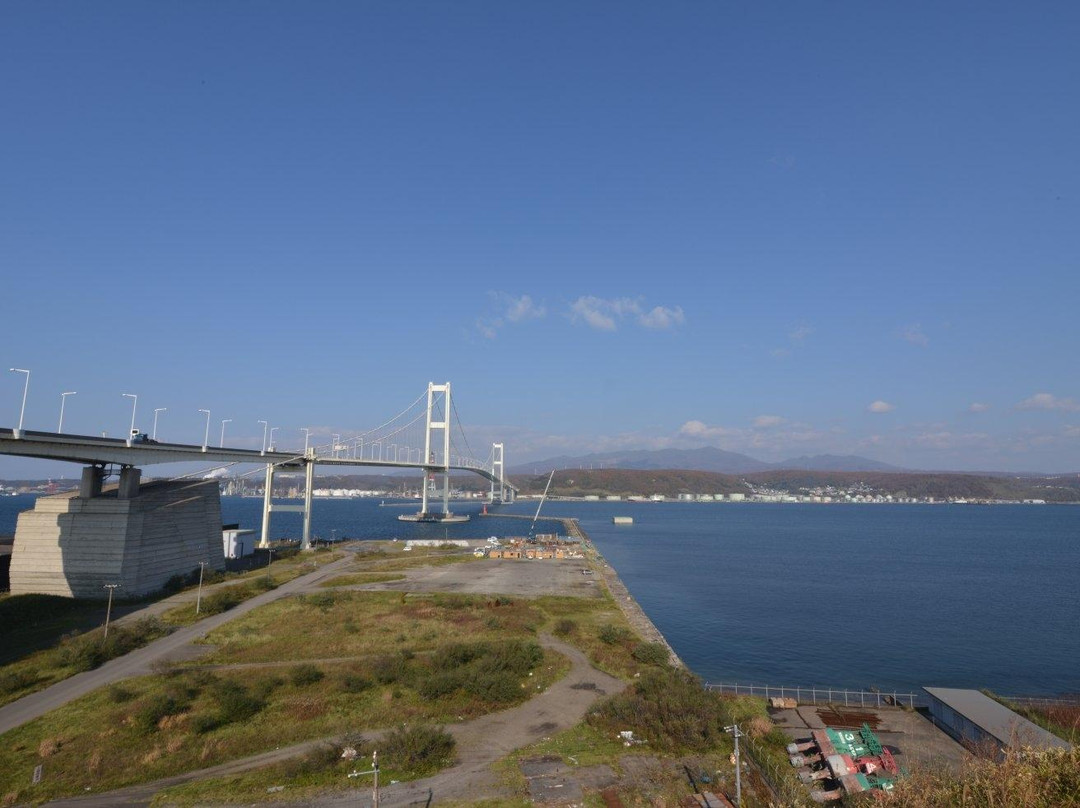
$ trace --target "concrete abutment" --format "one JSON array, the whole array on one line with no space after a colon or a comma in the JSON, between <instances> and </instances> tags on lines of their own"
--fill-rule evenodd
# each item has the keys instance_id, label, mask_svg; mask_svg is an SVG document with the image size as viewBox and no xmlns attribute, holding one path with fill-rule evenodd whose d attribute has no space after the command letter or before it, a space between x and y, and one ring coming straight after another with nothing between
<instances>
[{"instance_id":1,"label":"concrete abutment","mask_svg":"<svg viewBox=\"0 0 1080 808\"><path fill-rule=\"evenodd\" d=\"M210 569L225 570L222 538L220 496L217 481L164 481L139 484L139 469L124 467L119 484L102 488L103 471L97 466L84 468L80 491L39 498L33 509L19 514L12 553L10 577L12 594L45 594L103 600L107 595L104 584L120 584L119 597L136 597L160 590L171 577L190 573L206 560Z\"/></svg>"}]
</instances>

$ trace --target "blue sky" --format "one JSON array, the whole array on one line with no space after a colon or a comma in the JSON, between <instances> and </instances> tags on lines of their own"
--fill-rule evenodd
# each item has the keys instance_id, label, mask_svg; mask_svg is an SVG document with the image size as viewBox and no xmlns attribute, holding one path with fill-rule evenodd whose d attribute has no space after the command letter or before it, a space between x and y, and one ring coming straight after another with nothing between
<instances>
[{"instance_id":1,"label":"blue sky","mask_svg":"<svg viewBox=\"0 0 1080 808\"><path fill-rule=\"evenodd\" d=\"M26 427L55 429L61 392L71 390L64 425L71 432L123 434L131 412L121 392L139 393L142 412L163 406L162 437L199 443L205 407L230 423L237 446L261 443L260 417L297 434L301 425L347 433L375 425L413 400L429 381L450 380L474 443L505 439L508 463L615 448L716 445L770 460L818 452L855 453L913 468L1080 471L1080 200L1079 7L1074 3L227 3L10 3L0 7L0 275L0 425L16 425L24 378L9 366L32 369ZM0 458L0 475L75 473L75 467Z\"/></svg>"}]
</instances>

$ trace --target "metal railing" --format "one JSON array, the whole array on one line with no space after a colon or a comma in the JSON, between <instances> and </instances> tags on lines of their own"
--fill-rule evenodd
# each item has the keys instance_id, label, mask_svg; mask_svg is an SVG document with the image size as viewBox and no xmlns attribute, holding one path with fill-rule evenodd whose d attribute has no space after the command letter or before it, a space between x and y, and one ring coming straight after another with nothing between
<instances>
[{"instance_id":1,"label":"metal railing","mask_svg":"<svg viewBox=\"0 0 1080 808\"><path fill-rule=\"evenodd\" d=\"M749 685L737 683L707 682L703 685L707 690L738 695L756 696L768 699L775 697L794 698L799 704L830 704L859 707L905 706L911 708L928 706L929 702L925 694L858 690L842 688L793 686Z\"/></svg>"}]
</instances>

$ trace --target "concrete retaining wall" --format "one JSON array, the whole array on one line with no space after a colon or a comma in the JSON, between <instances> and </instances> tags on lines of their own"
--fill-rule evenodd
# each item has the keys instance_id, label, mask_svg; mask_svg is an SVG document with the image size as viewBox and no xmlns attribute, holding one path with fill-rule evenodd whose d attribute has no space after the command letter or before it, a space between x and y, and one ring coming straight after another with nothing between
<instances>
[{"instance_id":1,"label":"concrete retaining wall","mask_svg":"<svg viewBox=\"0 0 1080 808\"><path fill-rule=\"evenodd\" d=\"M216 481L166 481L143 484L135 498L119 499L115 487L106 488L101 496L85 499L74 493L38 498L33 510L19 514L10 570L11 594L39 593L101 600L107 596L104 583L121 583L117 597L134 597L159 590L170 577L197 569L200 561L209 561L209 568L223 570L225 566L222 539L219 489Z\"/></svg>"}]
</instances>

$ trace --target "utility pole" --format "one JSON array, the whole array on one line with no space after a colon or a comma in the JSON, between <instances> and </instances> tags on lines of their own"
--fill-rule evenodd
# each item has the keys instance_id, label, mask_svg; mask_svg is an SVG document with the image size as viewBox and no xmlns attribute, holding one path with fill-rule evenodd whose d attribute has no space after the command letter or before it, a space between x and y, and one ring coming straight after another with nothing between
<instances>
[{"instance_id":1,"label":"utility pole","mask_svg":"<svg viewBox=\"0 0 1080 808\"><path fill-rule=\"evenodd\" d=\"M724 731L733 735L734 741L734 750L736 785L736 804L737 808L741 808L741 764L739 742L739 737L745 737L737 723L729 726L724 727Z\"/></svg>"},{"instance_id":2,"label":"utility pole","mask_svg":"<svg viewBox=\"0 0 1080 808\"><path fill-rule=\"evenodd\" d=\"M200 570L196 610L197 616L200 612L201 608L201 593L203 582L203 576L205 568L209 563L206 561L199 561Z\"/></svg>"},{"instance_id":3,"label":"utility pole","mask_svg":"<svg viewBox=\"0 0 1080 808\"><path fill-rule=\"evenodd\" d=\"M104 586L108 591L108 602L107 611L104 629L104 635L103 640L107 640L111 614L111 607L113 599L113 591L122 584L105 584Z\"/></svg>"},{"instance_id":4,"label":"utility pole","mask_svg":"<svg viewBox=\"0 0 1080 808\"><path fill-rule=\"evenodd\" d=\"M362 772L355 771L348 774L348 778L363 776L370 774L374 774L373 808L379 808L379 783L378 779L379 771L379 767L377 755L377 751L373 752L372 761L373 769Z\"/></svg>"},{"instance_id":5,"label":"utility pole","mask_svg":"<svg viewBox=\"0 0 1080 808\"><path fill-rule=\"evenodd\" d=\"M268 548L268 551L267 581L270 582L271 580L271 568L273 548L272 547Z\"/></svg>"}]
</instances>

